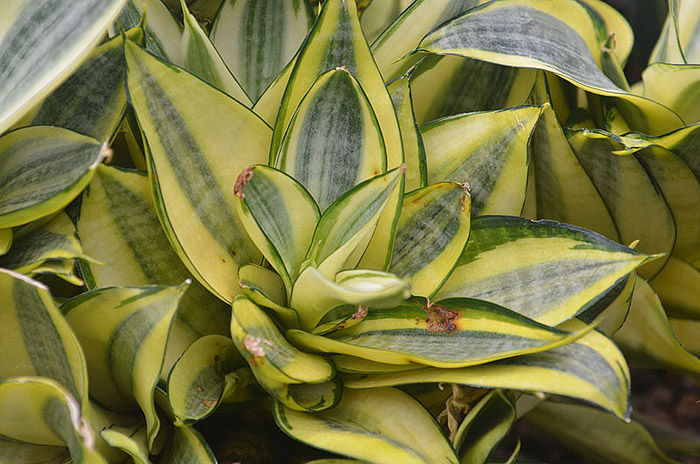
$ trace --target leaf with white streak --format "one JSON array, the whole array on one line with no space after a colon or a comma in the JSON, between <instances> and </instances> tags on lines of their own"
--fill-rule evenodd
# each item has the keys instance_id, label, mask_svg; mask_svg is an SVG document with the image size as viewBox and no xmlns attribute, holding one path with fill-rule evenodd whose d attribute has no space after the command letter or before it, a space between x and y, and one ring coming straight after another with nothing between
<instances>
[{"instance_id":1,"label":"leaf with white streak","mask_svg":"<svg viewBox=\"0 0 700 464\"><path fill-rule=\"evenodd\" d=\"M99 41L103 33L125 4L125 0L37 0L23 2L5 33L0 36L0 80L3 84L0 91L0 133L5 131L36 103L58 86L79 64L92 47Z\"/></svg>"}]
</instances>

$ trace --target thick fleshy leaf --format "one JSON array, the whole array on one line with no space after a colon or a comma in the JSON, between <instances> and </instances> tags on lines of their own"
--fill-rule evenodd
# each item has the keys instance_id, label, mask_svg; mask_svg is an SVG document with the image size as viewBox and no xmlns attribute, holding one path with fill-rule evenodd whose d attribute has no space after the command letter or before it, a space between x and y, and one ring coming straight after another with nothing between
<instances>
[{"instance_id":1,"label":"thick fleshy leaf","mask_svg":"<svg viewBox=\"0 0 700 464\"><path fill-rule=\"evenodd\" d=\"M413 108L413 103L409 75L405 75L389 84L388 89L392 99L398 119L402 138L406 168L404 190L408 192L427 185L427 170L425 150L421 133L417 126Z\"/></svg>"},{"instance_id":2,"label":"thick fleshy leaf","mask_svg":"<svg viewBox=\"0 0 700 464\"><path fill-rule=\"evenodd\" d=\"M238 275L239 279L239 284L242 289L242 293L258 305L271 309L279 319L284 327L291 328L295 328L299 327L299 322L297 312L293 309L286 306L286 291L284 283L279 274L270 269L254 264L244 264L239 269Z\"/></svg>"},{"instance_id":3,"label":"thick fleshy leaf","mask_svg":"<svg viewBox=\"0 0 700 464\"><path fill-rule=\"evenodd\" d=\"M700 321L692 319L673 318L669 318L669 321L676 336L684 347L691 353L697 357L700 357L700 340L697 336L700 331Z\"/></svg>"},{"instance_id":4,"label":"thick fleshy leaf","mask_svg":"<svg viewBox=\"0 0 700 464\"><path fill-rule=\"evenodd\" d=\"M12 244L13 238L12 228L5 228L0 230L0 256L1 256L8 252Z\"/></svg>"},{"instance_id":5,"label":"thick fleshy leaf","mask_svg":"<svg viewBox=\"0 0 700 464\"><path fill-rule=\"evenodd\" d=\"M402 11L412 3L412 0L386 0L384 1L362 0L358 2L358 7L363 31L369 43L372 43L382 32L386 28L397 18Z\"/></svg>"},{"instance_id":6,"label":"thick fleshy leaf","mask_svg":"<svg viewBox=\"0 0 700 464\"><path fill-rule=\"evenodd\" d=\"M700 25L700 5L691 0L669 0L669 12L661 34L648 62L675 63L680 64L685 63L700 64L700 47L698 47L698 25Z\"/></svg>"},{"instance_id":7,"label":"thick fleshy leaf","mask_svg":"<svg viewBox=\"0 0 700 464\"><path fill-rule=\"evenodd\" d=\"M700 270L677 258L672 256L664 268L650 283L654 290L662 300L665 311L669 316L690 318L700 320Z\"/></svg>"},{"instance_id":8,"label":"thick fleshy leaf","mask_svg":"<svg viewBox=\"0 0 700 464\"><path fill-rule=\"evenodd\" d=\"M567 140L553 107L544 108L533 134L531 151L536 181L536 194L537 212L540 217L580 226L600 233L613 240L621 241L616 226L603 200L578 160ZM534 102L538 104L551 103L549 82L544 73L540 71L533 92Z\"/></svg>"},{"instance_id":9,"label":"thick fleshy leaf","mask_svg":"<svg viewBox=\"0 0 700 464\"><path fill-rule=\"evenodd\" d=\"M406 68L406 64L397 61L417 47L423 37L444 22L478 5L483 0L419 0L411 3L379 36L372 44L372 50L377 64L386 80L390 81L402 74ZM385 1L378 1L374 3L388 3Z\"/></svg>"},{"instance_id":10,"label":"thick fleshy leaf","mask_svg":"<svg viewBox=\"0 0 700 464\"><path fill-rule=\"evenodd\" d=\"M0 380L23 376L39 376L54 380L86 409L88 384L85 360L81 346L55 304L47 288L35 281L10 271L0 270L0 293L4 302L0 310L0 325L2 332L0 339L0 352L4 353L0 361Z\"/></svg>"},{"instance_id":11,"label":"thick fleshy leaf","mask_svg":"<svg viewBox=\"0 0 700 464\"><path fill-rule=\"evenodd\" d=\"M499 110L504 108L520 106L526 103L533 86L537 72L532 69L509 67L463 57L431 55L416 65L415 77L411 83L415 96L416 118L420 124L439 118L457 114L489 110Z\"/></svg>"},{"instance_id":12,"label":"thick fleshy leaf","mask_svg":"<svg viewBox=\"0 0 700 464\"><path fill-rule=\"evenodd\" d=\"M322 74L303 98L290 122L282 142L275 165L296 179L310 192L323 212L337 199L356 185L386 170L386 154L380 129L371 106L355 78L344 68Z\"/></svg>"},{"instance_id":13,"label":"thick fleshy leaf","mask_svg":"<svg viewBox=\"0 0 700 464\"><path fill-rule=\"evenodd\" d=\"M344 374L387 374L423 369L428 369L428 367L416 364L389 364L381 363L349 355L333 355L332 358L338 371ZM347 377L354 383L358 380L354 377ZM350 388L362 388L361 384L357 385Z\"/></svg>"},{"instance_id":14,"label":"thick fleshy leaf","mask_svg":"<svg viewBox=\"0 0 700 464\"><path fill-rule=\"evenodd\" d=\"M456 298L427 304L424 299L407 302L393 308L371 310L360 324L332 332L322 336L313 335L299 330L288 330L285 335L292 343L305 349L320 352L346 354L384 363L393 364L415 363L438 367L462 367L476 365L523 354L539 352L570 343L575 335L539 324L504 308L484 301L461 298Z\"/></svg>"},{"instance_id":15,"label":"thick fleshy leaf","mask_svg":"<svg viewBox=\"0 0 700 464\"><path fill-rule=\"evenodd\" d=\"M225 301L229 301L240 291L234 279L239 263L258 261L260 254L248 237L236 213L231 183L246 166L267 161L270 132L268 126L247 108L187 73L160 61L128 41L125 47L128 93L148 145L148 165L159 217L171 242L180 257L201 283Z\"/></svg>"},{"instance_id":16,"label":"thick fleshy leaf","mask_svg":"<svg viewBox=\"0 0 700 464\"><path fill-rule=\"evenodd\" d=\"M185 427L173 427L172 441L169 442L163 458L160 462L164 464L217 464L216 458L200 433L193 428L185 426Z\"/></svg>"},{"instance_id":17,"label":"thick fleshy leaf","mask_svg":"<svg viewBox=\"0 0 700 464\"><path fill-rule=\"evenodd\" d=\"M362 32L354 0L332 0L325 3L317 20L306 39L299 53L280 107L278 117L275 125L271 153L277 153L294 112L304 96L321 74L339 68L346 70L356 79L363 91L376 117L386 148L387 166L390 170L403 164L403 154L400 130L391 99Z\"/></svg>"},{"instance_id":18,"label":"thick fleshy leaf","mask_svg":"<svg viewBox=\"0 0 700 464\"><path fill-rule=\"evenodd\" d=\"M68 322L85 350L90 380L90 394L99 402L112 410L131 410L135 404L142 409L146 419L149 448L152 452L155 438L160 426L154 403L153 394L164 361L167 339L178 304L187 286L173 287L152 286L152 287L113 288L101 289L84 293L66 302L61 308Z\"/></svg>"},{"instance_id":19,"label":"thick fleshy leaf","mask_svg":"<svg viewBox=\"0 0 700 464\"><path fill-rule=\"evenodd\" d=\"M513 399L500 390L495 390L480 401L469 411L456 432L454 446L460 456L461 462L485 464L489 456L494 449L511 429L516 418L516 411Z\"/></svg>"},{"instance_id":20,"label":"thick fleshy leaf","mask_svg":"<svg viewBox=\"0 0 700 464\"><path fill-rule=\"evenodd\" d=\"M403 169L396 169L367 180L344 194L325 211L320 219L313 236L311 248L308 253L308 265L317 267L324 277L331 279L341 270L355 267L364 253L384 210L388 208L396 191L402 187ZM291 307L296 307L293 292Z\"/></svg>"},{"instance_id":21,"label":"thick fleshy leaf","mask_svg":"<svg viewBox=\"0 0 700 464\"><path fill-rule=\"evenodd\" d=\"M62 127L92 137L101 142L108 142L117 129L127 107L124 80L123 36L119 35L93 49L80 67L72 74L68 80L55 90L44 100L31 121L31 125L48 125ZM143 37L143 31L139 26L125 32L126 39L141 43Z\"/></svg>"},{"instance_id":22,"label":"thick fleshy leaf","mask_svg":"<svg viewBox=\"0 0 700 464\"><path fill-rule=\"evenodd\" d=\"M291 410L278 402L274 402L273 413L278 426L294 439L318 448L377 464L402 463L459 463L458 458L436 422L420 404L408 395L396 389L376 389L368 396L365 392L345 391L341 401L335 408L321 413L311 414Z\"/></svg>"},{"instance_id":23,"label":"thick fleshy leaf","mask_svg":"<svg viewBox=\"0 0 700 464\"><path fill-rule=\"evenodd\" d=\"M367 388L436 382L460 384L483 388L498 388L549 393L580 399L612 412L622 418L629 416L629 372L623 355L607 337L595 330L568 345L538 353L515 357L483 365L456 369L427 368L403 372L391 372L368 375L343 375L344 384L349 388ZM338 370L344 369L343 363L338 361Z\"/></svg>"},{"instance_id":24,"label":"thick fleshy leaf","mask_svg":"<svg viewBox=\"0 0 700 464\"><path fill-rule=\"evenodd\" d=\"M17 226L54 213L62 209L72 201L86 186L105 155L100 145L93 139L65 129L41 126L42 127L28 127L9 132L0 138L0 185L4 186L0 194L0 228Z\"/></svg>"},{"instance_id":25,"label":"thick fleshy leaf","mask_svg":"<svg viewBox=\"0 0 700 464\"><path fill-rule=\"evenodd\" d=\"M269 126L274 127L280 105L295 64L297 55L282 69L282 70L272 83L268 87L258 100L253 107L253 111L261 117ZM274 164L275 158L278 152L270 153L270 163Z\"/></svg>"},{"instance_id":26,"label":"thick fleshy leaf","mask_svg":"<svg viewBox=\"0 0 700 464\"><path fill-rule=\"evenodd\" d=\"M614 153L627 148L613 134L600 130L578 129L569 132L568 139L578 160L591 179L606 205L618 229L622 243L628 244L639 239L639 250L648 254L659 253L670 254L675 242L676 226L670 207L662 192L657 187L643 164L632 155ZM653 277L663 266L667 258L663 258L655 263L644 267L639 272L646 277ZM654 221L650 222L648 217L653 217ZM651 157L649 163L654 161Z\"/></svg>"},{"instance_id":27,"label":"thick fleshy leaf","mask_svg":"<svg viewBox=\"0 0 700 464\"><path fill-rule=\"evenodd\" d=\"M253 101L257 101L294 55L304 39L313 22L313 13L307 0L297 0L293 2L276 0L243 0L223 3L216 14L210 36L213 43L230 69L239 79Z\"/></svg>"},{"instance_id":28,"label":"thick fleshy leaf","mask_svg":"<svg viewBox=\"0 0 700 464\"><path fill-rule=\"evenodd\" d=\"M615 334L614 339L625 353L627 358L631 364L643 367L665 367L681 371L700 378L700 359L687 351L679 342L670 325L661 303L651 287L642 278L637 278L632 303L629 314L622 328Z\"/></svg>"},{"instance_id":29,"label":"thick fleshy leaf","mask_svg":"<svg viewBox=\"0 0 700 464\"><path fill-rule=\"evenodd\" d=\"M486 299L544 324L555 325L571 318L586 309L618 282L650 258L645 255L613 242L591 231L547 220L533 221L522 218L494 216L477 218L472 221L470 240L458 266L438 294L436 298L465 297Z\"/></svg>"},{"instance_id":30,"label":"thick fleshy leaf","mask_svg":"<svg viewBox=\"0 0 700 464\"><path fill-rule=\"evenodd\" d=\"M608 414L587 406L546 401L528 413L525 419L555 438L566 446L600 462L620 464L681 464L664 455L659 449L650 435L642 426L635 422L625 422Z\"/></svg>"},{"instance_id":31,"label":"thick fleshy leaf","mask_svg":"<svg viewBox=\"0 0 700 464\"><path fill-rule=\"evenodd\" d=\"M237 211L248 234L256 245L282 278L289 294L301 270L301 263L305 258L311 243L313 232L320 217L318 206L306 189L293 178L280 171L264 165L255 165L247 168L238 176L235 189Z\"/></svg>"},{"instance_id":32,"label":"thick fleshy leaf","mask_svg":"<svg viewBox=\"0 0 700 464\"><path fill-rule=\"evenodd\" d=\"M83 197L77 227L84 252L101 263L97 266L81 260L81 273L89 289L114 286L176 285L192 277L173 250L158 221L151 194L149 182L145 173L127 171L101 165ZM183 297L169 336L166 356L161 377L165 379L173 364L188 345L201 336L212 333L228 334L229 307L209 292L199 282L194 282Z\"/></svg>"},{"instance_id":33,"label":"thick fleshy leaf","mask_svg":"<svg viewBox=\"0 0 700 464\"><path fill-rule=\"evenodd\" d=\"M595 13L589 12L598 30L603 29L596 23L602 21L605 31L604 41L612 35L614 39L613 44L615 54L621 63L626 63L634 45L634 33L633 29L624 16L617 10L603 0L585 0L586 4L595 11Z\"/></svg>"},{"instance_id":34,"label":"thick fleshy leaf","mask_svg":"<svg viewBox=\"0 0 700 464\"><path fill-rule=\"evenodd\" d=\"M67 446L73 462L77 464L107 464L94 448L95 433L87 422L80 405L69 391L53 380L39 377L17 377L0 383L0 410L4 411L0 418L0 434L9 438L42 445Z\"/></svg>"},{"instance_id":35,"label":"thick fleshy leaf","mask_svg":"<svg viewBox=\"0 0 700 464\"><path fill-rule=\"evenodd\" d=\"M584 6L574 0L563 2L540 2L536 0L506 0L486 4L444 24L424 38L419 45L418 50L441 54L450 54L474 58L504 65L540 69L552 72L585 90L603 96L616 97L622 101L619 108L634 125L636 130L656 134L663 133L683 125L682 120L671 110L651 100L626 92L607 77L599 67L601 48L593 23Z\"/></svg>"},{"instance_id":36,"label":"thick fleshy leaf","mask_svg":"<svg viewBox=\"0 0 700 464\"><path fill-rule=\"evenodd\" d=\"M184 26L181 41L183 67L212 85L228 94L248 107L252 107L252 102L229 69L199 24L186 5L185 0L181 0L181 7L183 14Z\"/></svg>"},{"instance_id":37,"label":"thick fleshy leaf","mask_svg":"<svg viewBox=\"0 0 700 464\"><path fill-rule=\"evenodd\" d=\"M110 447L118 449L128 454L135 464L150 464L145 424L142 423L135 427L125 427L113 426L100 430L99 435Z\"/></svg>"},{"instance_id":38,"label":"thick fleshy leaf","mask_svg":"<svg viewBox=\"0 0 700 464\"><path fill-rule=\"evenodd\" d=\"M6 464L32 462L30 463L53 462L59 462L66 457L68 451L65 446L43 445L39 445L11 439L6 437L0 436L0 463Z\"/></svg>"},{"instance_id":39,"label":"thick fleshy leaf","mask_svg":"<svg viewBox=\"0 0 700 464\"><path fill-rule=\"evenodd\" d=\"M143 22L142 14L145 10L146 20L143 26L145 49L156 56L178 65L183 65L183 57L181 51L182 26L161 0L127 0L118 20L122 27L133 27Z\"/></svg>"},{"instance_id":40,"label":"thick fleshy leaf","mask_svg":"<svg viewBox=\"0 0 700 464\"><path fill-rule=\"evenodd\" d=\"M211 415L220 404L234 395L240 396L243 389L254 381L253 375L240 355L231 339L217 334L212 334L201 338L190 345L173 367L168 378L167 388L168 394L168 402L176 420L175 425L188 425L199 421Z\"/></svg>"},{"instance_id":41,"label":"thick fleshy leaf","mask_svg":"<svg viewBox=\"0 0 700 464\"><path fill-rule=\"evenodd\" d=\"M405 281L391 273L362 269L350 270L339 272L333 280L327 279L314 267L309 266L303 271L295 285L292 303L297 310L301 327L306 330L326 331L330 322L332 328L348 320L361 320L367 306L380 307L393 306L411 296L410 285ZM331 312L336 308L340 309L341 313Z\"/></svg>"},{"instance_id":42,"label":"thick fleshy leaf","mask_svg":"<svg viewBox=\"0 0 700 464\"><path fill-rule=\"evenodd\" d=\"M700 258L700 178L696 177L685 162L671 151L657 146L654 146L637 151L634 155L661 191L666 202L670 208L676 227L676 235L672 254L691 262Z\"/></svg>"},{"instance_id":43,"label":"thick fleshy leaf","mask_svg":"<svg viewBox=\"0 0 700 464\"><path fill-rule=\"evenodd\" d=\"M20 273L29 274L48 261L70 261L72 267L75 259L90 259L84 253L76 235L76 230L71 220L66 213L60 212L46 224L24 235L15 234L15 242L11 250L0 258L0 267L13 270Z\"/></svg>"},{"instance_id":44,"label":"thick fleshy leaf","mask_svg":"<svg viewBox=\"0 0 700 464\"><path fill-rule=\"evenodd\" d=\"M467 188L462 184L442 182L415 191L405 196L393 250L390 271L407 280L414 295L432 297L447 279L458 262L469 237L471 204Z\"/></svg>"},{"instance_id":45,"label":"thick fleshy leaf","mask_svg":"<svg viewBox=\"0 0 700 464\"><path fill-rule=\"evenodd\" d=\"M654 63L645 69L643 73L644 87L644 96L664 104L675 111L688 123L700 122L700 113L698 109L700 101L700 65L678 65L662 63Z\"/></svg>"},{"instance_id":46,"label":"thick fleshy leaf","mask_svg":"<svg viewBox=\"0 0 700 464\"><path fill-rule=\"evenodd\" d=\"M3 84L0 90L0 133L5 131L36 103L58 86L79 64L89 51L100 39L105 30L122 8L126 0L40 0L21 2L11 23L0 37L0 80Z\"/></svg>"},{"instance_id":47,"label":"thick fleshy leaf","mask_svg":"<svg viewBox=\"0 0 700 464\"><path fill-rule=\"evenodd\" d=\"M528 179L528 144L533 130L543 107L524 107L516 109L461 115L435 121L422 128L428 167L428 183L444 181L469 183L472 199L472 211L474 215L501 214L519 215L523 207Z\"/></svg>"},{"instance_id":48,"label":"thick fleshy leaf","mask_svg":"<svg viewBox=\"0 0 700 464\"><path fill-rule=\"evenodd\" d=\"M297 350L286 341L273 322L264 312L251 301L242 295L233 300L232 307L231 334L235 345L251 367L256 378L261 376L285 383L322 383L331 379L335 374L335 368L330 358L310 354Z\"/></svg>"}]
</instances>

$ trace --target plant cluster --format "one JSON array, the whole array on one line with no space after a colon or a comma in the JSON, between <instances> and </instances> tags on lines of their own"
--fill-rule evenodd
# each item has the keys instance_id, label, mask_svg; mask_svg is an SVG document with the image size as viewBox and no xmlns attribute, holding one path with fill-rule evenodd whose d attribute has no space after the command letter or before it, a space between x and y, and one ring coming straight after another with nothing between
<instances>
[{"instance_id":1,"label":"plant cluster","mask_svg":"<svg viewBox=\"0 0 700 464\"><path fill-rule=\"evenodd\" d=\"M672 463L644 427L631 418L629 365L669 369L700 377L700 124L700 5L692 0L669 0L669 15L641 83L630 86L622 70L633 45L633 32L623 17L601 0L245 0L12 0L0 20L0 463L215 463L206 431L260 413L301 445L277 461L327 463L518 463L519 445L500 461L493 452L521 416L594 460L615 463ZM219 462L262 462L259 458L218 451ZM675 451L692 449L676 436Z\"/></svg>"}]
</instances>

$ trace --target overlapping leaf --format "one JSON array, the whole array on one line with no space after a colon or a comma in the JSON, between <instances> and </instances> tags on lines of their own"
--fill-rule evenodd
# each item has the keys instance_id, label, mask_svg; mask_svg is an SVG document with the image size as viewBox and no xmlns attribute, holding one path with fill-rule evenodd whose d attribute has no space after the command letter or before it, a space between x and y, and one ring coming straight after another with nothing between
<instances>
[{"instance_id":1,"label":"overlapping leaf","mask_svg":"<svg viewBox=\"0 0 700 464\"><path fill-rule=\"evenodd\" d=\"M647 261L650 257L613 242L595 233L576 227L545 220L533 222L522 218L492 216L477 218L472 221L470 238L467 248L456 269L437 295L438 298L465 297L486 299L542 323L555 325L573 317L598 299L619 281Z\"/></svg>"},{"instance_id":2,"label":"overlapping leaf","mask_svg":"<svg viewBox=\"0 0 700 464\"><path fill-rule=\"evenodd\" d=\"M183 71L158 60L128 41L125 48L129 97L147 141L149 169L159 217L178 254L201 283L225 301L230 301L239 291L233 278L240 263L258 261L260 255L248 237L235 211L231 182L247 165L266 162L271 132L267 125L246 107Z\"/></svg>"}]
</instances>

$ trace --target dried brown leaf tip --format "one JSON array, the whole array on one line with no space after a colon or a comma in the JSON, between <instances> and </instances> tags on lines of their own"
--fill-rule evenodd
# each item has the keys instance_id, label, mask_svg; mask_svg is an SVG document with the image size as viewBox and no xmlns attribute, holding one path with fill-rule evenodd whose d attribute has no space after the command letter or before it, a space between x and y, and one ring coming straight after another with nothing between
<instances>
[{"instance_id":1,"label":"dried brown leaf tip","mask_svg":"<svg viewBox=\"0 0 700 464\"><path fill-rule=\"evenodd\" d=\"M351 317L351 319L355 320L359 319L363 319L367 316L368 312L368 308L362 305L359 305L358 309Z\"/></svg>"},{"instance_id":2,"label":"dried brown leaf tip","mask_svg":"<svg viewBox=\"0 0 700 464\"><path fill-rule=\"evenodd\" d=\"M428 332L442 332L449 334L458 329L454 322L454 321L460 317L460 312L446 308L438 304L432 303L428 300L426 305L423 308L429 317L426 320Z\"/></svg>"},{"instance_id":3,"label":"dried brown leaf tip","mask_svg":"<svg viewBox=\"0 0 700 464\"><path fill-rule=\"evenodd\" d=\"M240 173L235 183L234 188L234 193L238 198L243 199L245 196L243 192L243 189L248 182L249 182L253 175L254 166L248 166Z\"/></svg>"}]
</instances>

